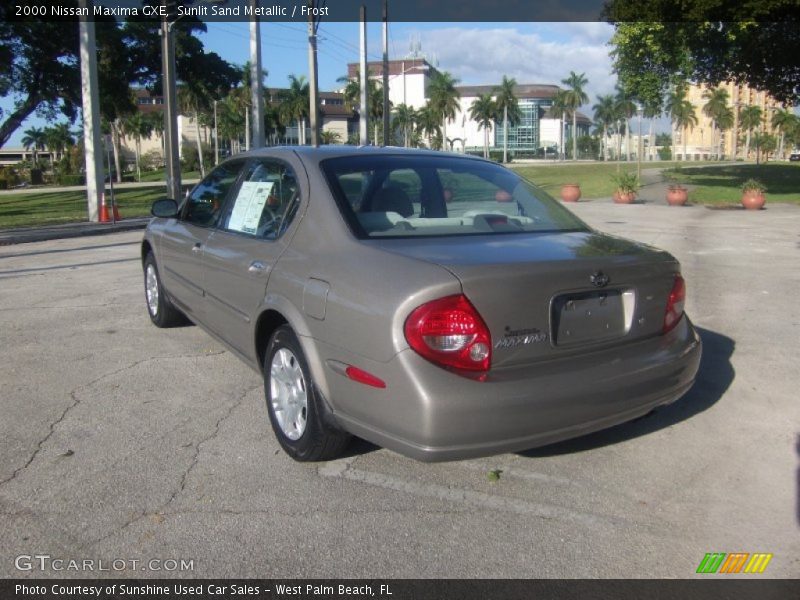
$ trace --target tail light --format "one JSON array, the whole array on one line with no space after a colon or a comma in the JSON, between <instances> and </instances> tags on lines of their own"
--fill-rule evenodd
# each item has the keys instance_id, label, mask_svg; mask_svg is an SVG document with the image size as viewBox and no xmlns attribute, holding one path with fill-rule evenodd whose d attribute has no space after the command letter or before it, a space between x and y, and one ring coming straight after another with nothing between
<instances>
[{"instance_id":1,"label":"tail light","mask_svg":"<svg viewBox=\"0 0 800 600\"><path fill-rule=\"evenodd\" d=\"M431 301L415 309L406 320L404 330L408 343L418 354L437 365L472 371L488 371L491 363L491 336L488 328L476 309L462 293Z\"/></svg>"},{"instance_id":2,"label":"tail light","mask_svg":"<svg viewBox=\"0 0 800 600\"><path fill-rule=\"evenodd\" d=\"M681 275L676 275L673 286L668 298L663 325L663 333L666 333L675 327L684 313L684 309L686 293L686 289L685 282Z\"/></svg>"}]
</instances>

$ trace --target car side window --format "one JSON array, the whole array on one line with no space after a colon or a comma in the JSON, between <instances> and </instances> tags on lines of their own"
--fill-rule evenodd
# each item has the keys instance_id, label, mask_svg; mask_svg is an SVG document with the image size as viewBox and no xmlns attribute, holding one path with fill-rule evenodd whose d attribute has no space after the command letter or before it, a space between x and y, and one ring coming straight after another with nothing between
<instances>
[{"instance_id":1,"label":"car side window","mask_svg":"<svg viewBox=\"0 0 800 600\"><path fill-rule=\"evenodd\" d=\"M222 219L221 226L225 230L245 234L262 239L277 239L290 224L296 213L299 202L299 188L295 174L289 166L279 161L267 159L258 159L250 163L247 167L241 184L235 196L229 204Z\"/></svg>"},{"instance_id":2,"label":"car side window","mask_svg":"<svg viewBox=\"0 0 800 600\"><path fill-rule=\"evenodd\" d=\"M215 225L224 204L227 193L235 182L241 170L242 162L234 162L224 164L216 168L195 188L187 198L183 210L183 220L201 227L211 227Z\"/></svg>"}]
</instances>

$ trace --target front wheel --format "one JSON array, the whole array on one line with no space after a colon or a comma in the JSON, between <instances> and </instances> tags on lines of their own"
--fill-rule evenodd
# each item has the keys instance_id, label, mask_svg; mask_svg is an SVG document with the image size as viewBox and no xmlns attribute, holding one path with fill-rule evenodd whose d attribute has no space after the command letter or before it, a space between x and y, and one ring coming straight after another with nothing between
<instances>
[{"instance_id":1,"label":"front wheel","mask_svg":"<svg viewBox=\"0 0 800 600\"><path fill-rule=\"evenodd\" d=\"M341 454L351 439L349 434L325 422L322 401L315 387L297 337L289 326L284 325L278 328L273 335L268 346L263 367L268 413L273 430L283 450L296 461L315 461L332 459Z\"/></svg>"},{"instance_id":2,"label":"front wheel","mask_svg":"<svg viewBox=\"0 0 800 600\"><path fill-rule=\"evenodd\" d=\"M143 265L144 269L144 275L145 297L149 316L152 322L159 328L171 327L185 323L186 318L172 303L166 294L162 284L153 253L149 252L146 257Z\"/></svg>"}]
</instances>

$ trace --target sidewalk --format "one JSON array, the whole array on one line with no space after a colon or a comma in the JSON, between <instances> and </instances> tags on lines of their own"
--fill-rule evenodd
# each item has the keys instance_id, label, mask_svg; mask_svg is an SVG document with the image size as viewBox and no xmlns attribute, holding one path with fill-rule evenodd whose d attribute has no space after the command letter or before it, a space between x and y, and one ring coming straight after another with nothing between
<instances>
[{"instance_id":1,"label":"sidewalk","mask_svg":"<svg viewBox=\"0 0 800 600\"><path fill-rule=\"evenodd\" d=\"M72 238L93 235L97 235L142 229L146 227L151 217L139 217L126 219L113 223L82 222L33 227L6 229L0 229L0 246L67 238Z\"/></svg>"}]
</instances>

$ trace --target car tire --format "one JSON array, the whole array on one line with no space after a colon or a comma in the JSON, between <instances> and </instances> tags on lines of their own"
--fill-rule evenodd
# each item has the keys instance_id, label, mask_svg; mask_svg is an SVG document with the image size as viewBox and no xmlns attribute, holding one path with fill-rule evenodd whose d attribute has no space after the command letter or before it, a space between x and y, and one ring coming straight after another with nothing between
<instances>
[{"instance_id":1,"label":"car tire","mask_svg":"<svg viewBox=\"0 0 800 600\"><path fill-rule=\"evenodd\" d=\"M266 401L271 425L279 443L285 452L294 459L301 462L328 460L340 456L350 441L351 436L330 422L326 417L324 402L316 388L299 342L291 327L284 325L275 330L268 345L263 367Z\"/></svg>"},{"instance_id":2,"label":"car tire","mask_svg":"<svg viewBox=\"0 0 800 600\"><path fill-rule=\"evenodd\" d=\"M186 323L188 319L172 303L163 287L153 253L149 251L143 263L146 306L151 320L158 328L165 328L172 327Z\"/></svg>"}]
</instances>

